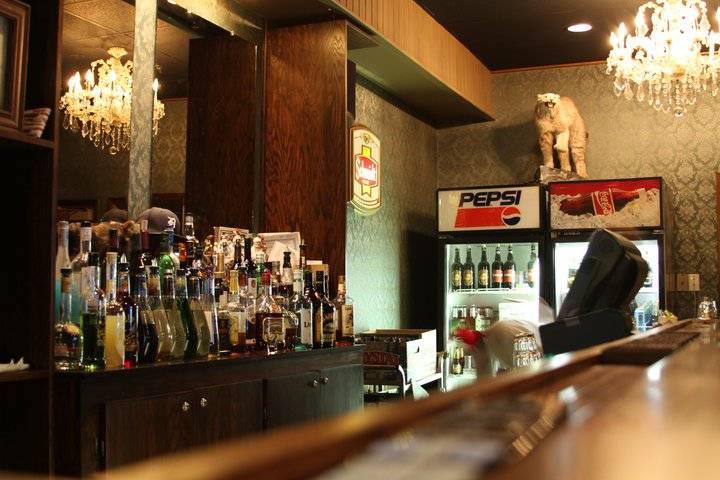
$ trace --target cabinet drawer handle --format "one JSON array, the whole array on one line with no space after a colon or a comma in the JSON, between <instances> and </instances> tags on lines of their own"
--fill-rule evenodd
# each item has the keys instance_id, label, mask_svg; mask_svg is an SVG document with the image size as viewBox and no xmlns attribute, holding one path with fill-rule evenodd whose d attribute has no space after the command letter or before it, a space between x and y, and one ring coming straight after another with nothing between
<instances>
[{"instance_id":1,"label":"cabinet drawer handle","mask_svg":"<svg viewBox=\"0 0 720 480\"><path fill-rule=\"evenodd\" d=\"M200 406L203 408L207 407L208 403L208 400L204 397L202 397L200 401Z\"/></svg>"},{"instance_id":2,"label":"cabinet drawer handle","mask_svg":"<svg viewBox=\"0 0 720 480\"><path fill-rule=\"evenodd\" d=\"M321 380L322 384L328 384L329 382L329 378L327 377L323 377Z\"/></svg>"},{"instance_id":3,"label":"cabinet drawer handle","mask_svg":"<svg viewBox=\"0 0 720 480\"><path fill-rule=\"evenodd\" d=\"M190 410L191 406L190 402L184 401L182 404L181 408L183 412L187 412Z\"/></svg>"},{"instance_id":4,"label":"cabinet drawer handle","mask_svg":"<svg viewBox=\"0 0 720 480\"><path fill-rule=\"evenodd\" d=\"M308 385L313 388L317 388L319 386L319 382L318 380L314 380Z\"/></svg>"}]
</instances>

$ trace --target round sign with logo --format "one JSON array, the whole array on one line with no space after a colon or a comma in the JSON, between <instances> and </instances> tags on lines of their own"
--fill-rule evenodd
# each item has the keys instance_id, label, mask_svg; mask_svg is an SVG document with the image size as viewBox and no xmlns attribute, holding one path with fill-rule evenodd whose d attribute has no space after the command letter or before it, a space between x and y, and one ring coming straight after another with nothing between
<instances>
[{"instance_id":1,"label":"round sign with logo","mask_svg":"<svg viewBox=\"0 0 720 480\"><path fill-rule=\"evenodd\" d=\"M370 215L376 212L381 206L380 141L377 136L366 127L358 124L350 129L351 156L350 161L350 189L351 195L350 202L359 214Z\"/></svg>"}]
</instances>

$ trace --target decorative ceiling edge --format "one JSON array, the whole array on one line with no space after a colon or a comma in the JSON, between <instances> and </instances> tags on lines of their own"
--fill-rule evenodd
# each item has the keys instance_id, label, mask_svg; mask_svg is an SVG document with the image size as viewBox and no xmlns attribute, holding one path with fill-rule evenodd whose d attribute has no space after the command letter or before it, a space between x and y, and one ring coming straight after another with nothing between
<instances>
[{"instance_id":1,"label":"decorative ceiling edge","mask_svg":"<svg viewBox=\"0 0 720 480\"><path fill-rule=\"evenodd\" d=\"M606 60L599 60L595 61L592 61L569 63L546 65L533 66L502 69L490 70L491 75L498 74L513 73L529 71L551 69L564 68L588 66L606 64Z\"/></svg>"}]
</instances>

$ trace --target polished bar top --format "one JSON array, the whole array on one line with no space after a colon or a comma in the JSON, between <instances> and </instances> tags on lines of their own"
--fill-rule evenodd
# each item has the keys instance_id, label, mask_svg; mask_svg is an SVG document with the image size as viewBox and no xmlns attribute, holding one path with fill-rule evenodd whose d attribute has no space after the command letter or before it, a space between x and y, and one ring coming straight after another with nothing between
<instances>
[{"instance_id":1,"label":"polished bar top","mask_svg":"<svg viewBox=\"0 0 720 480\"><path fill-rule=\"evenodd\" d=\"M310 478L352 456L377 439L399 432L425 419L473 399L490 399L529 392L557 394L568 406L568 418L522 461L492 471L490 478L570 479L631 478L661 479L706 477L720 471L720 458L713 456L720 444L720 410L717 406L720 395L720 350L715 330L707 330L700 339L650 367L600 364L600 357L606 348L659 332L688 327L689 322L681 322L631 337L569 354L560 355L492 379L482 380L468 387L415 402L404 401L337 418L251 437L188 453L169 456L108 473L106 478L177 479L275 478L280 479Z\"/></svg>"}]
</instances>

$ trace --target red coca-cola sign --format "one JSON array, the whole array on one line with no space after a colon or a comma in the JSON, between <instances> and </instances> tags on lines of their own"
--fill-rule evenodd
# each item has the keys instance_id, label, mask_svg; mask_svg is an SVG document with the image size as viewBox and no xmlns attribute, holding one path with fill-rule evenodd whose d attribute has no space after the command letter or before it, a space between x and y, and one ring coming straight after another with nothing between
<instances>
[{"instance_id":1,"label":"red coca-cola sign","mask_svg":"<svg viewBox=\"0 0 720 480\"><path fill-rule=\"evenodd\" d=\"M558 230L566 230L608 228L622 229L645 228L660 228L662 224L661 206L662 179L657 178L637 179L598 181L563 182L551 183L549 187L551 228Z\"/></svg>"}]
</instances>

